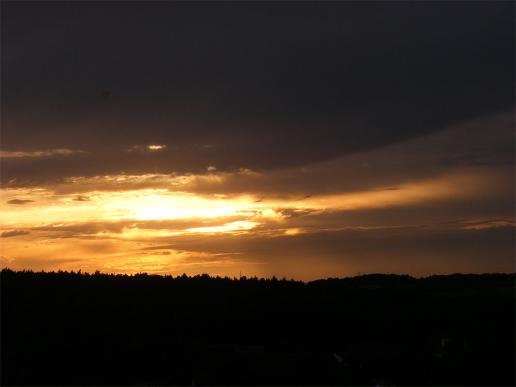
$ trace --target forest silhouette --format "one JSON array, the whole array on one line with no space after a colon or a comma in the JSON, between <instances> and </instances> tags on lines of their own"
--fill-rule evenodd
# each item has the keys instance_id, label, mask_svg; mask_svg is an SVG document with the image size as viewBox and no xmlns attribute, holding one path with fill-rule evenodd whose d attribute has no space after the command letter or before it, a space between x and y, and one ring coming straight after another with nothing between
<instances>
[{"instance_id":1,"label":"forest silhouette","mask_svg":"<svg viewBox=\"0 0 516 387\"><path fill-rule=\"evenodd\" d=\"M5 268L1 273L1 296L2 306L1 385L359 385L515 385L515 274L452 275L415 278L405 275L366 275L352 278L319 280L306 283L292 280L198 276L120 275L96 273L14 271Z\"/></svg>"}]
</instances>

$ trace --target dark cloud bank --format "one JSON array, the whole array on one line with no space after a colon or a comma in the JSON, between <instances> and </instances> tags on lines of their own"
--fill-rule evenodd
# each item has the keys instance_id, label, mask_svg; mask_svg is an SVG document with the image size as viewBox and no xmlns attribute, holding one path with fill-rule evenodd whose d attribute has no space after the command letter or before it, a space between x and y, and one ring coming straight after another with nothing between
<instances>
[{"instance_id":1,"label":"dark cloud bank","mask_svg":"<svg viewBox=\"0 0 516 387\"><path fill-rule=\"evenodd\" d=\"M112 173L198 172L213 164L220 170L247 168L265 170L304 165L359 151L369 150L512 109L514 102L514 3L492 2L289 3L247 3L111 2L96 3L52 2L3 2L2 7L2 108L2 149L9 151L33 151L51 149L81 149L88 153L2 160L2 180L18 178L55 177ZM128 152L134 145L163 144L168 146L161 152ZM109 89L109 96L98 94Z\"/></svg>"}]
</instances>

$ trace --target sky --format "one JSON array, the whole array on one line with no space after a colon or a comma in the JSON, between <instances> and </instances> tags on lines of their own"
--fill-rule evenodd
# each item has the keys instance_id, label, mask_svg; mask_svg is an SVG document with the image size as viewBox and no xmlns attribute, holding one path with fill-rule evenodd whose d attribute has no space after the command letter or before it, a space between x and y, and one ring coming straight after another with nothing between
<instances>
[{"instance_id":1,"label":"sky","mask_svg":"<svg viewBox=\"0 0 516 387\"><path fill-rule=\"evenodd\" d=\"M509 1L259 2L1 1L1 21L0 266L14 269L99 271L117 273L199 274L293 278L305 280L373 273L405 273L416 276L452 273L515 272L515 224L514 3Z\"/></svg>"}]
</instances>

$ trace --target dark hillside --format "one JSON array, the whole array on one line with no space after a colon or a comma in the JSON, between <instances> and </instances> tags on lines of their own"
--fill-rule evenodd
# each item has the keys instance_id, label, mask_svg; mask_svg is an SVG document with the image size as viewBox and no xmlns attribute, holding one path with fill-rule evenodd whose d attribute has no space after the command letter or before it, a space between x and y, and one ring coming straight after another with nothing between
<instances>
[{"instance_id":1,"label":"dark hillside","mask_svg":"<svg viewBox=\"0 0 516 387\"><path fill-rule=\"evenodd\" d=\"M305 283L285 280L248 278L232 279L203 276L174 278L141 274L136 276L69 273L38 273L3 270L1 274L2 320L1 385L374 385L515 385L515 274L435 276L423 279L393 275L372 275L343 279L329 279Z\"/></svg>"}]
</instances>

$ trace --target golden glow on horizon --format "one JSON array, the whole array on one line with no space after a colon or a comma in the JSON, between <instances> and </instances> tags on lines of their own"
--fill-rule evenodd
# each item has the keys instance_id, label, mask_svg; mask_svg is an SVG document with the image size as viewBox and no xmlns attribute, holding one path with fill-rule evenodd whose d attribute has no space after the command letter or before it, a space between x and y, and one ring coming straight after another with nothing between
<instances>
[{"instance_id":1,"label":"golden glow on horizon","mask_svg":"<svg viewBox=\"0 0 516 387\"><path fill-rule=\"evenodd\" d=\"M119 272L149 271L162 273L200 270L214 274L235 272L234 256L239 250L229 250L222 254L205 251L185 251L173 248L175 241L192 239L194 246L200 246L199 241L226 236L233 238L274 237L302 238L305 234L346 228L318 223L296 223L300 217L337 212L411 205L485 194L486 175L460 173L445 175L436 178L397 185L396 189L377 188L364 191L310 196L290 195L264 196L260 194L247 194L231 195L222 193L207 195L188 190L198 181L213 183L223 187L230 173L218 173L213 170L205 175L170 176L166 175L120 175L71 178L51 189L40 187L26 189L0 188L0 229L1 237L0 265L37 269L39 262L46 262L46 268L62 268ZM464 225L463 229L479 230L491 227L503 227L513 223L502 220L489 223L478 222ZM254 172L244 170L234 173L238 177L252 177ZM359 226L355 229L374 229L374 227ZM260 264L253 264L255 275ZM173 247L161 249L162 244Z\"/></svg>"},{"instance_id":2,"label":"golden glow on horizon","mask_svg":"<svg viewBox=\"0 0 516 387\"><path fill-rule=\"evenodd\" d=\"M17 269L48 270L80 270L90 272L97 270L113 273L132 273L145 272L161 274L169 273L178 274L187 273L196 274L200 266L204 272L223 275L229 273L237 273L233 267L234 259L231 254L216 254L197 251L182 251L175 249L155 249L153 243L144 243L121 239L84 239L78 238L50 239L43 236L35 237L28 235L15 238L2 238L0 258L0 267L8 267Z\"/></svg>"}]
</instances>

